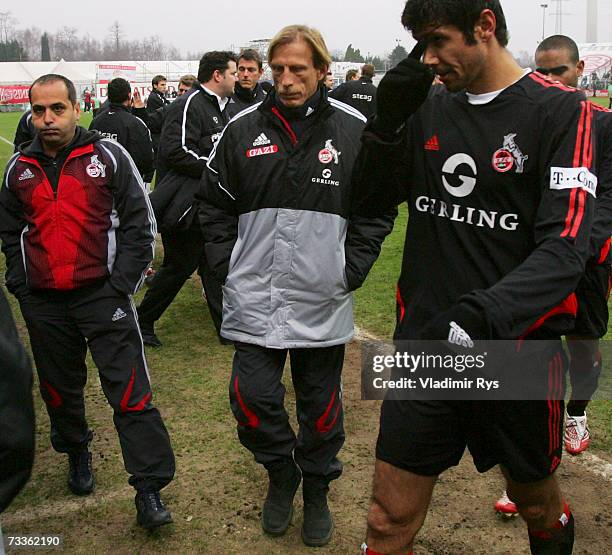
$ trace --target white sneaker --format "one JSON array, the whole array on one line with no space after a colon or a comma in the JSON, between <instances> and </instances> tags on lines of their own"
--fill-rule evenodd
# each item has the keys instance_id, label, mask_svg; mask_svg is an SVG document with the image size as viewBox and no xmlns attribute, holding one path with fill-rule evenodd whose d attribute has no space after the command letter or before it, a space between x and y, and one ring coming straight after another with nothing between
<instances>
[{"instance_id":1,"label":"white sneaker","mask_svg":"<svg viewBox=\"0 0 612 555\"><path fill-rule=\"evenodd\" d=\"M566 451L572 455L578 455L587 449L590 443L590 437L586 413L582 416L571 416L566 413L566 418L564 440Z\"/></svg>"},{"instance_id":2,"label":"white sneaker","mask_svg":"<svg viewBox=\"0 0 612 555\"><path fill-rule=\"evenodd\" d=\"M495 511L503 517L508 518L514 517L518 515L518 511L515 503L510 500L505 490L502 495L496 502L494 506Z\"/></svg>"}]
</instances>

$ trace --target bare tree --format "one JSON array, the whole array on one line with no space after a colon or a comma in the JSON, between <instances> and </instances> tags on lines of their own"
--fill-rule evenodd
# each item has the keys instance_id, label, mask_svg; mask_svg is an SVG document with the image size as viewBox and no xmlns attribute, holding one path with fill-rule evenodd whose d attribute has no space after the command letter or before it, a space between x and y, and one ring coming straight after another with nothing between
<instances>
[{"instance_id":1,"label":"bare tree","mask_svg":"<svg viewBox=\"0 0 612 555\"><path fill-rule=\"evenodd\" d=\"M14 28L16 23L16 19L12 16L10 11L0 12L0 40L5 43L8 43L12 35L12 31Z\"/></svg>"},{"instance_id":2,"label":"bare tree","mask_svg":"<svg viewBox=\"0 0 612 555\"><path fill-rule=\"evenodd\" d=\"M112 43L114 51L115 57L118 58L120 57L120 48L122 39L124 35L121 27L118 21L115 21L110 28L110 36Z\"/></svg>"},{"instance_id":3,"label":"bare tree","mask_svg":"<svg viewBox=\"0 0 612 555\"><path fill-rule=\"evenodd\" d=\"M56 55L67 60L75 60L75 52L79 50L77 47L78 38L77 33L77 28L73 27L63 26L56 34L55 51Z\"/></svg>"}]
</instances>

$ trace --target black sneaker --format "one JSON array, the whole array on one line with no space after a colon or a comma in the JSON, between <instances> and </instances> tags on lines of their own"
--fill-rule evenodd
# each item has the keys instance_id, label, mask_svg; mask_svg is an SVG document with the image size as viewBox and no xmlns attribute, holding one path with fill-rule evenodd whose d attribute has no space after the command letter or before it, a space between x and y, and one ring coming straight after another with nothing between
<instances>
[{"instance_id":1,"label":"black sneaker","mask_svg":"<svg viewBox=\"0 0 612 555\"><path fill-rule=\"evenodd\" d=\"M77 453L69 453L69 466L68 487L75 495L87 495L91 494L94 488L94 480L91 463L92 456L88 449Z\"/></svg>"},{"instance_id":2,"label":"black sneaker","mask_svg":"<svg viewBox=\"0 0 612 555\"><path fill-rule=\"evenodd\" d=\"M162 347L162 343L153 331L145 330L141 330L141 333L144 345L150 346L158 348L158 347Z\"/></svg>"},{"instance_id":3,"label":"black sneaker","mask_svg":"<svg viewBox=\"0 0 612 555\"><path fill-rule=\"evenodd\" d=\"M327 502L328 482L318 478L313 478L309 476L304 478L303 490L304 508L304 516L301 534L303 542L308 546L313 547L320 547L325 545L330 541L334 527L332 517Z\"/></svg>"},{"instance_id":4,"label":"black sneaker","mask_svg":"<svg viewBox=\"0 0 612 555\"><path fill-rule=\"evenodd\" d=\"M147 489L138 491L135 498L135 502L137 511L137 523L144 528L151 529L167 524L172 523L172 518L171 514L166 508L161 500L159 492L153 489Z\"/></svg>"},{"instance_id":5,"label":"black sneaker","mask_svg":"<svg viewBox=\"0 0 612 555\"><path fill-rule=\"evenodd\" d=\"M272 469L268 470L269 478L269 485L267 494L262 511L261 522L262 527L265 532L273 536L280 536L284 534L288 528L291 522L293 514L293 500L297 490L301 481L301 472L292 460L290 463L285 463Z\"/></svg>"}]
</instances>

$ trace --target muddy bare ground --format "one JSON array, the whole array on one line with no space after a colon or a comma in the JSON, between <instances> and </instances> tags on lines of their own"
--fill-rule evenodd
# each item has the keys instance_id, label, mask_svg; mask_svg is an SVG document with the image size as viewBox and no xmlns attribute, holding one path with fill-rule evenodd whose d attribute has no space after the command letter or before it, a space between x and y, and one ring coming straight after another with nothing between
<instances>
[{"instance_id":1,"label":"muddy bare ground","mask_svg":"<svg viewBox=\"0 0 612 555\"><path fill-rule=\"evenodd\" d=\"M50 467L59 464L57 456L47 450L39 454L35 475L48 472L50 476L29 486L32 502L10 510L2 519L5 533L61 532L64 537L64 553L195 553L228 554L313 553L356 554L363 539L374 458L373 452L378 426L379 403L360 401L360 345L355 342L348 346L344 375L347 441L341 455L346 467L343 476L332 485L330 502L336 525L335 535L328 547L317 550L304 548L299 534L302 517L301 494L297 496L297 507L292 526L283 538L275 539L264 536L260 530L259 517L266 484L264 473L238 444L229 410L221 409L214 423L185 422L180 409L166 408L164 414L172 428L178 464L177 478L164 492L176 523L152 534L140 530L133 522L133 491L113 477L122 473L120 456L107 454L118 447L104 401L100 397L94 400L103 415L97 425L98 445L109 443L111 447L104 459L97 458L98 488L89 499L77 499L62 491L64 470ZM414 550L418 555L529 554L525 528L521 520L502 521L492 512L492 505L503 486L497 469L480 476L474 469L467 454L460 466L444 474L435 492L430 513ZM610 553L612 544L612 495L609 479L589 473L566 457L557 473L571 502L577 523L576 554L602 555ZM225 447L215 450L212 441ZM206 406L206 399L198 399L202 406ZM218 373L227 371L223 363ZM50 484L57 487L49 493Z\"/></svg>"}]
</instances>

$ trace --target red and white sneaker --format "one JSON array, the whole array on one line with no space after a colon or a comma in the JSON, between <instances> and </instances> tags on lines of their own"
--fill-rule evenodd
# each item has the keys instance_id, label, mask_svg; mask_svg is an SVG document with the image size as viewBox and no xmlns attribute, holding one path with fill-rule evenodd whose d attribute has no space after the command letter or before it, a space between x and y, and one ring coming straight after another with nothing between
<instances>
[{"instance_id":1,"label":"red and white sneaker","mask_svg":"<svg viewBox=\"0 0 612 555\"><path fill-rule=\"evenodd\" d=\"M495 511L501 516L505 518L510 518L514 517L518 515L518 510L514 502L511 501L508 496L505 490L502 495L496 502L494 506Z\"/></svg>"},{"instance_id":2,"label":"red and white sneaker","mask_svg":"<svg viewBox=\"0 0 612 555\"><path fill-rule=\"evenodd\" d=\"M564 440L566 451L572 455L578 455L587 449L590 443L590 437L586 413L582 416L571 416L566 413L566 418Z\"/></svg>"}]
</instances>

